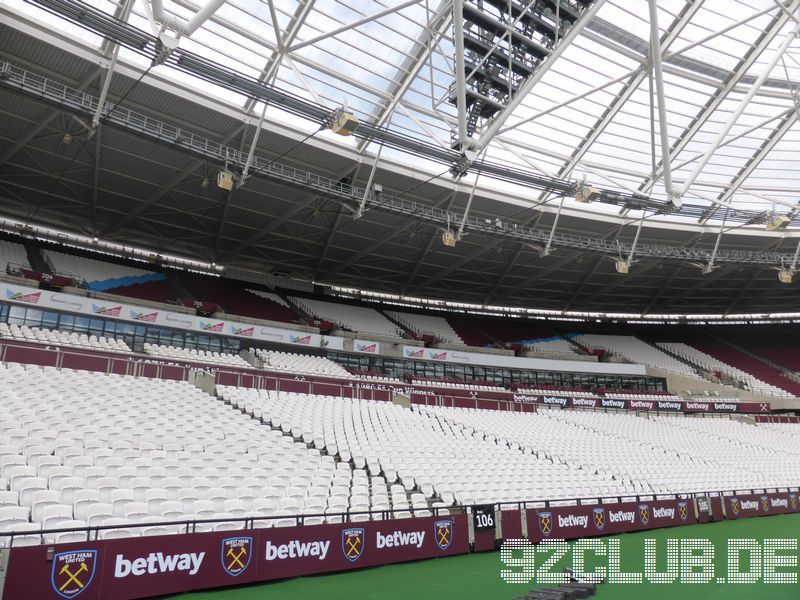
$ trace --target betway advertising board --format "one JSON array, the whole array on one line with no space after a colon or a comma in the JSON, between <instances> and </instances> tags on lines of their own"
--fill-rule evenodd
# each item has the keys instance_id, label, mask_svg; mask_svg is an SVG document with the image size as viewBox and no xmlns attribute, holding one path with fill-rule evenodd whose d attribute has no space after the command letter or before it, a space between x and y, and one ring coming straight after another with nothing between
<instances>
[{"instance_id":1,"label":"betway advertising board","mask_svg":"<svg viewBox=\"0 0 800 600\"><path fill-rule=\"evenodd\" d=\"M771 411L770 403L738 402L655 400L618 399L606 398L592 398L538 395L513 393L513 401L520 403L531 403L558 406L564 408L603 408L636 411L650 411L695 413L699 412L714 413L767 413Z\"/></svg>"},{"instance_id":2,"label":"betway advertising board","mask_svg":"<svg viewBox=\"0 0 800 600\"><path fill-rule=\"evenodd\" d=\"M570 539L613 534L680 525L696 522L696 517L692 503L688 500L660 500L645 502L631 502L611 504L552 507L527 510L528 538L535 543L547 539Z\"/></svg>"},{"instance_id":3,"label":"betway advertising board","mask_svg":"<svg viewBox=\"0 0 800 600\"><path fill-rule=\"evenodd\" d=\"M203 318L183 313L174 312L122 303L114 303L107 301L9 284L0 282L0 299L10 303L69 312L88 316L148 325L161 326L210 334L218 334L243 339L248 339L301 346L319 347L324 344L328 348L341 350L343 346L343 338L274 327L210 318Z\"/></svg>"},{"instance_id":4,"label":"betway advertising board","mask_svg":"<svg viewBox=\"0 0 800 600\"><path fill-rule=\"evenodd\" d=\"M727 519L737 519L741 518L798 512L800 508L800 500L797 493L766 493L762 494L745 494L724 497L725 510Z\"/></svg>"},{"instance_id":5,"label":"betway advertising board","mask_svg":"<svg viewBox=\"0 0 800 600\"><path fill-rule=\"evenodd\" d=\"M207 588L220 587L466 553L469 549L466 515L330 525L262 529L195 534L132 538L57 545L52 557L48 558L48 545L14 548L11 553L3 600L36 600L79 597L83 600L99 600L141 598Z\"/></svg>"}]
</instances>

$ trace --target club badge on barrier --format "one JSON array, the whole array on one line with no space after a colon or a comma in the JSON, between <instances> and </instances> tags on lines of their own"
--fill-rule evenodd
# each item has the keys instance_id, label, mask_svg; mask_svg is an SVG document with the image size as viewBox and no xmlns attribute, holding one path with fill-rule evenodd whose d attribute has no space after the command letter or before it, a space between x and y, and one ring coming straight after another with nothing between
<instances>
[{"instance_id":1,"label":"club badge on barrier","mask_svg":"<svg viewBox=\"0 0 800 600\"><path fill-rule=\"evenodd\" d=\"M75 550L55 554L52 562L51 581L54 591L61 597L70 599L78 596L88 588L93 580L96 568L98 550Z\"/></svg>"},{"instance_id":2,"label":"club badge on barrier","mask_svg":"<svg viewBox=\"0 0 800 600\"><path fill-rule=\"evenodd\" d=\"M789 494L789 502L792 509L793 510L797 510L798 506L798 499L796 494Z\"/></svg>"},{"instance_id":3,"label":"club badge on barrier","mask_svg":"<svg viewBox=\"0 0 800 600\"><path fill-rule=\"evenodd\" d=\"M598 507L593 509L593 519L595 527L598 531L602 531L605 527L606 517L606 509L602 507Z\"/></svg>"},{"instance_id":4,"label":"club badge on barrier","mask_svg":"<svg viewBox=\"0 0 800 600\"><path fill-rule=\"evenodd\" d=\"M731 510L734 515L738 515L740 510L739 499L733 496L730 500L730 504Z\"/></svg>"},{"instance_id":5,"label":"club badge on barrier","mask_svg":"<svg viewBox=\"0 0 800 600\"><path fill-rule=\"evenodd\" d=\"M453 519L442 519L434 522L434 538L437 546L442 550L446 550L451 545L453 533Z\"/></svg>"},{"instance_id":6,"label":"club badge on barrier","mask_svg":"<svg viewBox=\"0 0 800 600\"><path fill-rule=\"evenodd\" d=\"M678 501L678 512L680 520L684 522L688 519L688 502L684 501Z\"/></svg>"},{"instance_id":7,"label":"club badge on barrier","mask_svg":"<svg viewBox=\"0 0 800 600\"><path fill-rule=\"evenodd\" d=\"M351 562L356 562L361 556L364 550L365 532L365 528L349 528L342 531L342 550L346 559Z\"/></svg>"},{"instance_id":8,"label":"club badge on barrier","mask_svg":"<svg viewBox=\"0 0 800 600\"><path fill-rule=\"evenodd\" d=\"M640 522L644 525L648 525L650 518L650 510L648 504L640 504L639 507L639 514Z\"/></svg>"},{"instance_id":9,"label":"club badge on barrier","mask_svg":"<svg viewBox=\"0 0 800 600\"><path fill-rule=\"evenodd\" d=\"M760 498L761 503L761 507L764 513L765 512L769 512L770 505L768 496L764 495L763 494Z\"/></svg>"},{"instance_id":10,"label":"club badge on barrier","mask_svg":"<svg viewBox=\"0 0 800 600\"><path fill-rule=\"evenodd\" d=\"M552 512L539 512L538 517L539 527L541 532L545 537L549 537L552 532Z\"/></svg>"},{"instance_id":11,"label":"club badge on barrier","mask_svg":"<svg viewBox=\"0 0 800 600\"><path fill-rule=\"evenodd\" d=\"M241 575L248 567L251 561L252 553L252 537L243 536L223 539L221 545L221 561L223 568L227 574L235 577Z\"/></svg>"}]
</instances>

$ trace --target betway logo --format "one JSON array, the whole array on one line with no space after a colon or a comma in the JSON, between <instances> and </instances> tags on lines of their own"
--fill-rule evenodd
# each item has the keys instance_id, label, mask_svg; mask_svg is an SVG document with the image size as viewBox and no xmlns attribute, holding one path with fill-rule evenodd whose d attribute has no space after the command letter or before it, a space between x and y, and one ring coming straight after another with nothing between
<instances>
[{"instance_id":1,"label":"betway logo","mask_svg":"<svg viewBox=\"0 0 800 600\"><path fill-rule=\"evenodd\" d=\"M376 534L376 546L378 549L412 545L421 548L424 541L425 531L405 532L396 531L390 534L384 535L379 530Z\"/></svg>"},{"instance_id":2,"label":"betway logo","mask_svg":"<svg viewBox=\"0 0 800 600\"><path fill-rule=\"evenodd\" d=\"M788 500L785 498L770 498L770 503L773 508L788 508Z\"/></svg>"},{"instance_id":3,"label":"betway logo","mask_svg":"<svg viewBox=\"0 0 800 600\"><path fill-rule=\"evenodd\" d=\"M743 500L739 503L742 510L759 510L759 503L754 500L749 500L747 501Z\"/></svg>"},{"instance_id":4,"label":"betway logo","mask_svg":"<svg viewBox=\"0 0 800 600\"><path fill-rule=\"evenodd\" d=\"M585 515L578 516L570 514L565 517L558 515L558 524L560 528L575 527L586 528L588 524L589 517Z\"/></svg>"},{"instance_id":5,"label":"betway logo","mask_svg":"<svg viewBox=\"0 0 800 600\"><path fill-rule=\"evenodd\" d=\"M654 406L654 402L650 401L636 400L630 400L629 403L630 408L634 409L638 409L651 410Z\"/></svg>"},{"instance_id":6,"label":"betway logo","mask_svg":"<svg viewBox=\"0 0 800 600\"><path fill-rule=\"evenodd\" d=\"M601 401L601 406L607 408L617 408L621 409L625 407L625 400L603 399Z\"/></svg>"},{"instance_id":7,"label":"betway logo","mask_svg":"<svg viewBox=\"0 0 800 600\"><path fill-rule=\"evenodd\" d=\"M692 402L687 402L685 407L689 410L696 410L705 411L709 410L710 406L708 403Z\"/></svg>"},{"instance_id":8,"label":"betway logo","mask_svg":"<svg viewBox=\"0 0 800 600\"><path fill-rule=\"evenodd\" d=\"M624 522L633 523L635 520L635 513L631 511L623 511L620 510L616 511L609 511L609 520L611 523Z\"/></svg>"},{"instance_id":9,"label":"betway logo","mask_svg":"<svg viewBox=\"0 0 800 600\"><path fill-rule=\"evenodd\" d=\"M664 518L673 519L675 514L675 508L668 508L665 507L661 508L653 508L653 518Z\"/></svg>"},{"instance_id":10,"label":"betway logo","mask_svg":"<svg viewBox=\"0 0 800 600\"><path fill-rule=\"evenodd\" d=\"M580 407L578 406L595 407L596 405L596 400L588 398L573 398L572 401L573 406Z\"/></svg>"},{"instance_id":11,"label":"betway logo","mask_svg":"<svg viewBox=\"0 0 800 600\"><path fill-rule=\"evenodd\" d=\"M530 395L520 394L514 394L513 399L516 402L537 402L539 397Z\"/></svg>"},{"instance_id":12,"label":"betway logo","mask_svg":"<svg viewBox=\"0 0 800 600\"><path fill-rule=\"evenodd\" d=\"M543 401L546 404L558 405L563 407L567 407L568 399L563 397L556 397L544 396Z\"/></svg>"},{"instance_id":13,"label":"betway logo","mask_svg":"<svg viewBox=\"0 0 800 600\"><path fill-rule=\"evenodd\" d=\"M736 404L728 403L714 403L714 409L717 410L728 411L735 412L737 408Z\"/></svg>"},{"instance_id":14,"label":"betway logo","mask_svg":"<svg viewBox=\"0 0 800 600\"><path fill-rule=\"evenodd\" d=\"M668 410L679 410L682 408L682 404L679 402L659 401L658 404L659 409Z\"/></svg>"},{"instance_id":15,"label":"betway logo","mask_svg":"<svg viewBox=\"0 0 800 600\"><path fill-rule=\"evenodd\" d=\"M297 540L292 540L286 544L274 545L268 540L266 544L266 560L268 561L310 557L318 557L319 561L326 558L330 545L330 541L301 542Z\"/></svg>"},{"instance_id":16,"label":"betway logo","mask_svg":"<svg viewBox=\"0 0 800 600\"><path fill-rule=\"evenodd\" d=\"M130 560L125 558L121 553L116 556L114 575L117 578L123 578L130 575L137 576L177 571L188 571L189 575L194 575L198 572L206 552L165 555L159 552L150 554L147 558L142 557Z\"/></svg>"}]
</instances>

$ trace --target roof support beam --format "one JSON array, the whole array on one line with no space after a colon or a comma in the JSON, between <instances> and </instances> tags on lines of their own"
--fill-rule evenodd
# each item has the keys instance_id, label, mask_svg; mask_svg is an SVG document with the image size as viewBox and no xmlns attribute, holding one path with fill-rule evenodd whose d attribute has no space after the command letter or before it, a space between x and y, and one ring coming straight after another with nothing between
<instances>
[{"instance_id":1,"label":"roof support beam","mask_svg":"<svg viewBox=\"0 0 800 600\"><path fill-rule=\"evenodd\" d=\"M759 165L769 154L775 146L794 125L798 120L798 112L794 110L785 115L778 126L764 141L756 153L752 156L731 181L724 192L718 196L718 204L711 210L709 210L701 221L701 224L705 224L720 208L721 205L729 202L733 196L742 186L753 172Z\"/></svg>"},{"instance_id":2,"label":"roof support beam","mask_svg":"<svg viewBox=\"0 0 800 600\"><path fill-rule=\"evenodd\" d=\"M584 28L594 17L605 2L605 0L596 0L591 6L585 10L578 21L569 30L562 40L556 44L552 51L531 76L527 79L518 92L504 108L497 114L478 140L472 143L473 149L477 151L483 150L498 133L508 119L541 79L558 59L566 48L571 44ZM455 14L456 22L463 21L463 17L457 11ZM461 119L461 110L459 110L459 119ZM460 59L463 61L463 54Z\"/></svg>"},{"instance_id":3,"label":"roof support beam","mask_svg":"<svg viewBox=\"0 0 800 600\"><path fill-rule=\"evenodd\" d=\"M703 156L692 171L676 194L685 195L689 190L723 141L761 87L766 79L783 56L800 31L800 21L789 33L780 46L775 52L766 66L755 82L741 100L735 111L731 114L725 125L718 133L714 140L708 147Z\"/></svg>"},{"instance_id":4,"label":"roof support beam","mask_svg":"<svg viewBox=\"0 0 800 600\"><path fill-rule=\"evenodd\" d=\"M644 64L627 82L594 125L589 129L587 134L575 149L570 157L562 166L557 175L559 177L565 177L569 175L600 136L614 119L633 94L645 80L648 75L648 70ZM684 29L700 9L702 2L687 2L662 37L660 47L662 54L677 40ZM543 199L544 193L538 199Z\"/></svg>"},{"instance_id":5,"label":"roof support beam","mask_svg":"<svg viewBox=\"0 0 800 600\"><path fill-rule=\"evenodd\" d=\"M745 55L736 67L722 87L710 98L688 127L683 131L674 144L668 156L670 162L675 160L691 140L696 135L725 99L733 90L742 78L750 69L759 57L769 46L773 40L777 36L788 19L784 13L777 13L770 23L753 46L748 49ZM639 192L648 193L656 181L662 177L664 156L662 156L655 173L643 181L639 187ZM795 10L798 5L797 0L791 0L791 9ZM701 3L697 3L698 8Z\"/></svg>"},{"instance_id":6,"label":"roof support beam","mask_svg":"<svg viewBox=\"0 0 800 600\"><path fill-rule=\"evenodd\" d=\"M347 31L397 12L413 5L419 4L421 0L408 0L396 6L388 8L384 10L340 27L300 43L292 45L288 51L293 52L305 47L316 44L324 40L335 36Z\"/></svg>"},{"instance_id":7,"label":"roof support beam","mask_svg":"<svg viewBox=\"0 0 800 600\"><path fill-rule=\"evenodd\" d=\"M107 237L119 231L132 222L153 205L167 195L170 191L181 183L189 176L202 166L206 161L200 159L198 160L193 160L182 170L167 181L159 190L152 194L137 206L137 207L118 222L103 232L103 236ZM227 135L220 143L226 145L242 132L246 125L243 124Z\"/></svg>"}]
</instances>

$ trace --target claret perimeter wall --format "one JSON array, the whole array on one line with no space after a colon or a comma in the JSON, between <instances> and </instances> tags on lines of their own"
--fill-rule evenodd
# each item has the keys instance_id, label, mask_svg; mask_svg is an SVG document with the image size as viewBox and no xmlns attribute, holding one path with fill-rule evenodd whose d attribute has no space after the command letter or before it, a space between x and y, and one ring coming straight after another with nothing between
<instances>
[{"instance_id":1,"label":"claret perimeter wall","mask_svg":"<svg viewBox=\"0 0 800 600\"><path fill-rule=\"evenodd\" d=\"M698 496L694 498L605 503L570 506L527 508L521 505L485 505L469 511L477 517L471 534L466 514L365 522L132 538L11 548L2 600L32 600L80 597L84 600L109 600L137 598L331 572L494 549L496 539L526 538L536 543L548 539L569 539L606 535L717 520L800 512L797 489L783 492ZM478 518L488 513L495 519Z\"/></svg>"}]
</instances>

